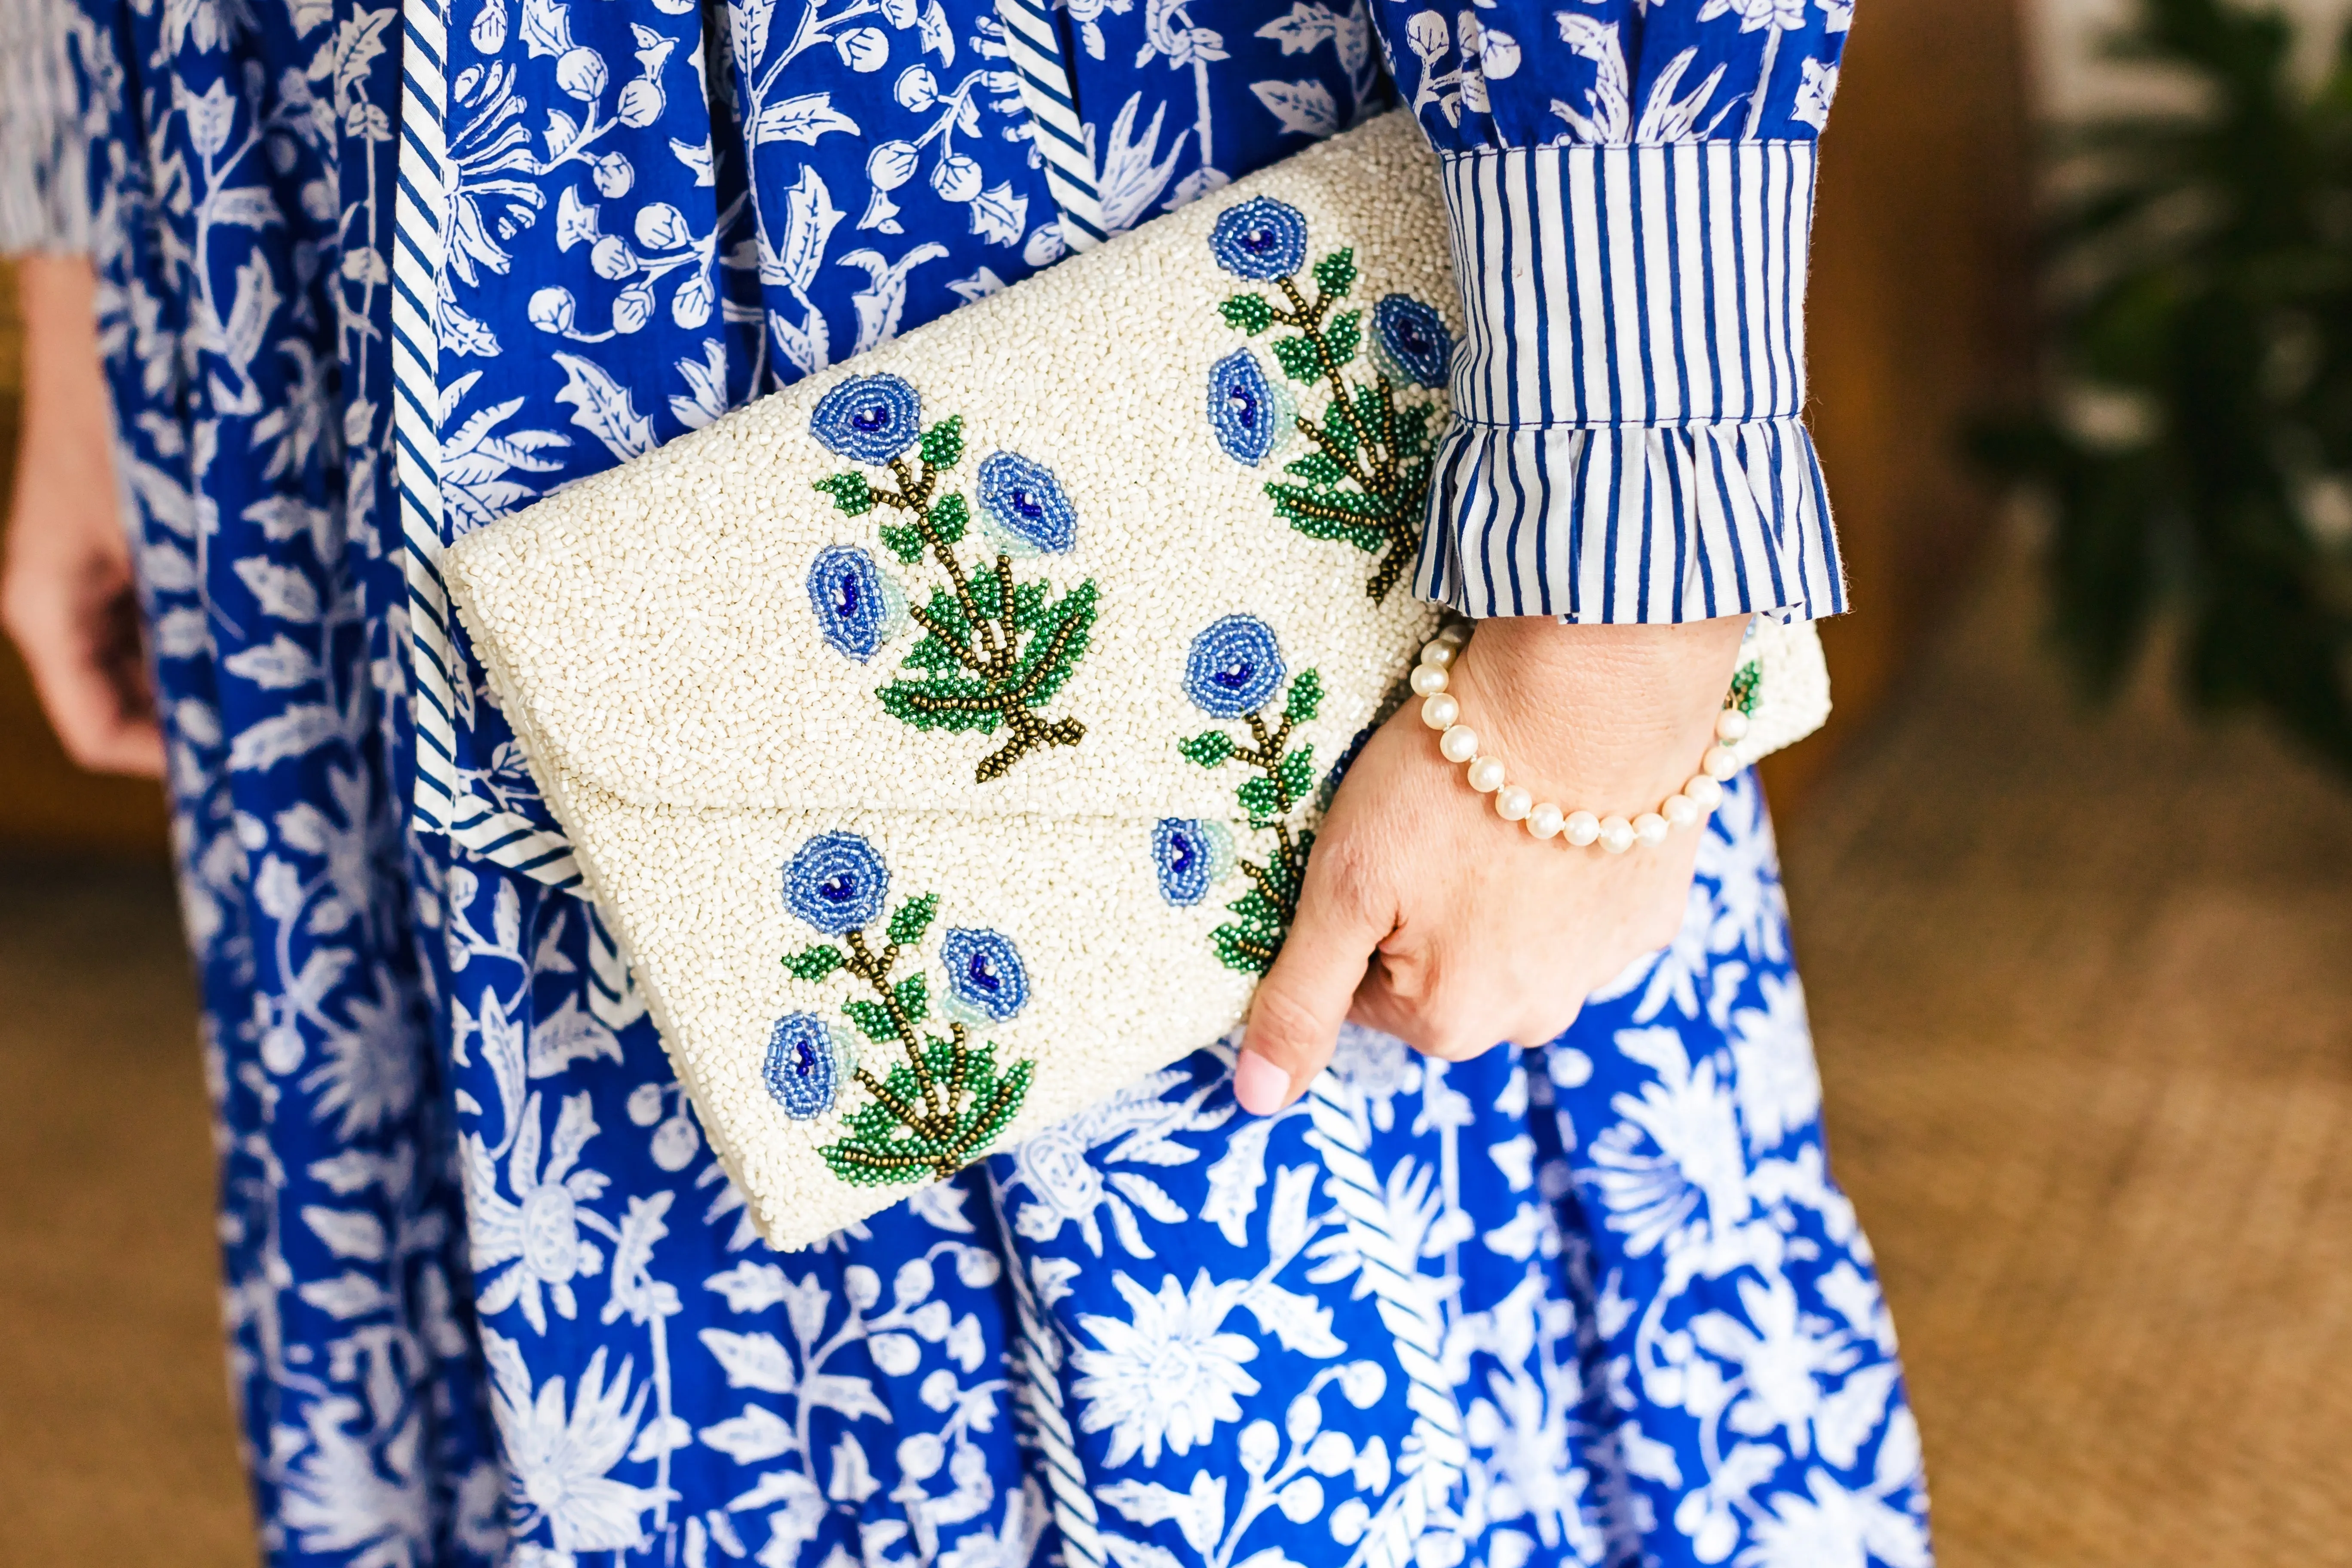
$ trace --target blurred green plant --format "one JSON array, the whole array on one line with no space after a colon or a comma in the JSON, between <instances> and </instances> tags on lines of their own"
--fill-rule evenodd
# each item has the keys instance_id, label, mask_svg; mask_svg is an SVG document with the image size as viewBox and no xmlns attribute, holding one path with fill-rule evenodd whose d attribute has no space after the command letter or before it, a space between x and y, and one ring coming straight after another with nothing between
<instances>
[{"instance_id":1,"label":"blurred green plant","mask_svg":"<svg viewBox=\"0 0 2352 1568\"><path fill-rule=\"evenodd\" d=\"M2049 171L2054 205L2043 265L2051 318L2048 395L2028 416L1979 427L1973 442L1982 461L2042 492L2055 519L2049 564L2058 641L2095 697L2111 696L2137 664L2157 613L2178 606L2185 629L2180 683L2200 710L2257 707L2352 777L2352 29L2316 90L2298 84L2290 68L2294 28L2282 16L2211 0L2141 0L2137 18L2110 45L2116 56L2170 68L2182 102L2077 124L2060 132Z\"/></svg>"}]
</instances>

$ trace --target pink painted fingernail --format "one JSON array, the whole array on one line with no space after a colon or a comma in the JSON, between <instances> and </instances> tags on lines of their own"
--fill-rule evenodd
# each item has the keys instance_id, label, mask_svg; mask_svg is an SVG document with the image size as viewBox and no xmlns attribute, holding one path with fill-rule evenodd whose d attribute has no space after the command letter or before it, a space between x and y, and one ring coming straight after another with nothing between
<instances>
[{"instance_id":1,"label":"pink painted fingernail","mask_svg":"<svg viewBox=\"0 0 2352 1568\"><path fill-rule=\"evenodd\" d=\"M1290 1076L1270 1059L1247 1048L1241 1053L1234 1074L1235 1097L1244 1110L1254 1115L1268 1115L1282 1109L1290 1089Z\"/></svg>"}]
</instances>

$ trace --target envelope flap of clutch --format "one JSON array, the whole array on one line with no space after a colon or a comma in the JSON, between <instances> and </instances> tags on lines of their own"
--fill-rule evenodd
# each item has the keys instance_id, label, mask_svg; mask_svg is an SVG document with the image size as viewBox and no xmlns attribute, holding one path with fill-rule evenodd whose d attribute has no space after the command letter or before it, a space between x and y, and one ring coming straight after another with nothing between
<instances>
[{"instance_id":1,"label":"envelope flap of clutch","mask_svg":"<svg viewBox=\"0 0 2352 1568\"><path fill-rule=\"evenodd\" d=\"M714 809L844 808L1069 816L1234 816L1242 773L1290 805L1318 790L1377 715L1435 620L1411 584L1436 448L1448 418L1443 384L1456 305L1432 157L1406 116L1393 114L1286 163L1260 195L1213 196L821 374L455 543L443 568L501 700L527 712L537 756L633 805ZM871 304L878 331L897 310L885 279Z\"/></svg>"}]
</instances>

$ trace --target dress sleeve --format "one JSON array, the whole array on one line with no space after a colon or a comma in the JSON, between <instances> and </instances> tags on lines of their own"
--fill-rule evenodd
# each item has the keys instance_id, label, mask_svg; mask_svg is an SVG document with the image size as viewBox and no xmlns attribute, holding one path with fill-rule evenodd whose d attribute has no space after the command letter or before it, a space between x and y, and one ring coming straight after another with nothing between
<instances>
[{"instance_id":1,"label":"dress sleeve","mask_svg":"<svg viewBox=\"0 0 2352 1568\"><path fill-rule=\"evenodd\" d=\"M37 251L75 252L89 248L89 197L86 175L89 149L82 118L86 86L73 46L84 21L72 0L0 0L0 254Z\"/></svg>"},{"instance_id":2,"label":"dress sleeve","mask_svg":"<svg viewBox=\"0 0 2352 1568\"><path fill-rule=\"evenodd\" d=\"M1377 16L1398 89L1439 153L1466 337L1452 365L1453 423L1437 459L1416 580L1421 595L1472 616L1548 615L1587 623L1670 623L1752 612L1796 621L1844 610L1843 573L1821 471L1801 415L1805 398L1803 306L1819 134L1827 121L1853 0L1493 0L1449 17L1413 0L1379 0Z\"/></svg>"}]
</instances>

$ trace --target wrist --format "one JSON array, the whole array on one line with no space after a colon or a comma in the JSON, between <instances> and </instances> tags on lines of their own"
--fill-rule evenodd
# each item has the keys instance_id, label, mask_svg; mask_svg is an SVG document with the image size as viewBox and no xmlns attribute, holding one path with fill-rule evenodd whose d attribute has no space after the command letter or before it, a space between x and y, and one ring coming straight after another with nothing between
<instances>
[{"instance_id":1,"label":"wrist","mask_svg":"<svg viewBox=\"0 0 2352 1568\"><path fill-rule=\"evenodd\" d=\"M1747 625L1744 616L1672 626L1567 626L1536 617L1481 621L1454 666L1450 689L1462 704L1463 721L1486 738L1481 751L1507 759L1511 778L1540 797L1633 813L1647 810L1689 778L1710 746Z\"/></svg>"}]
</instances>

